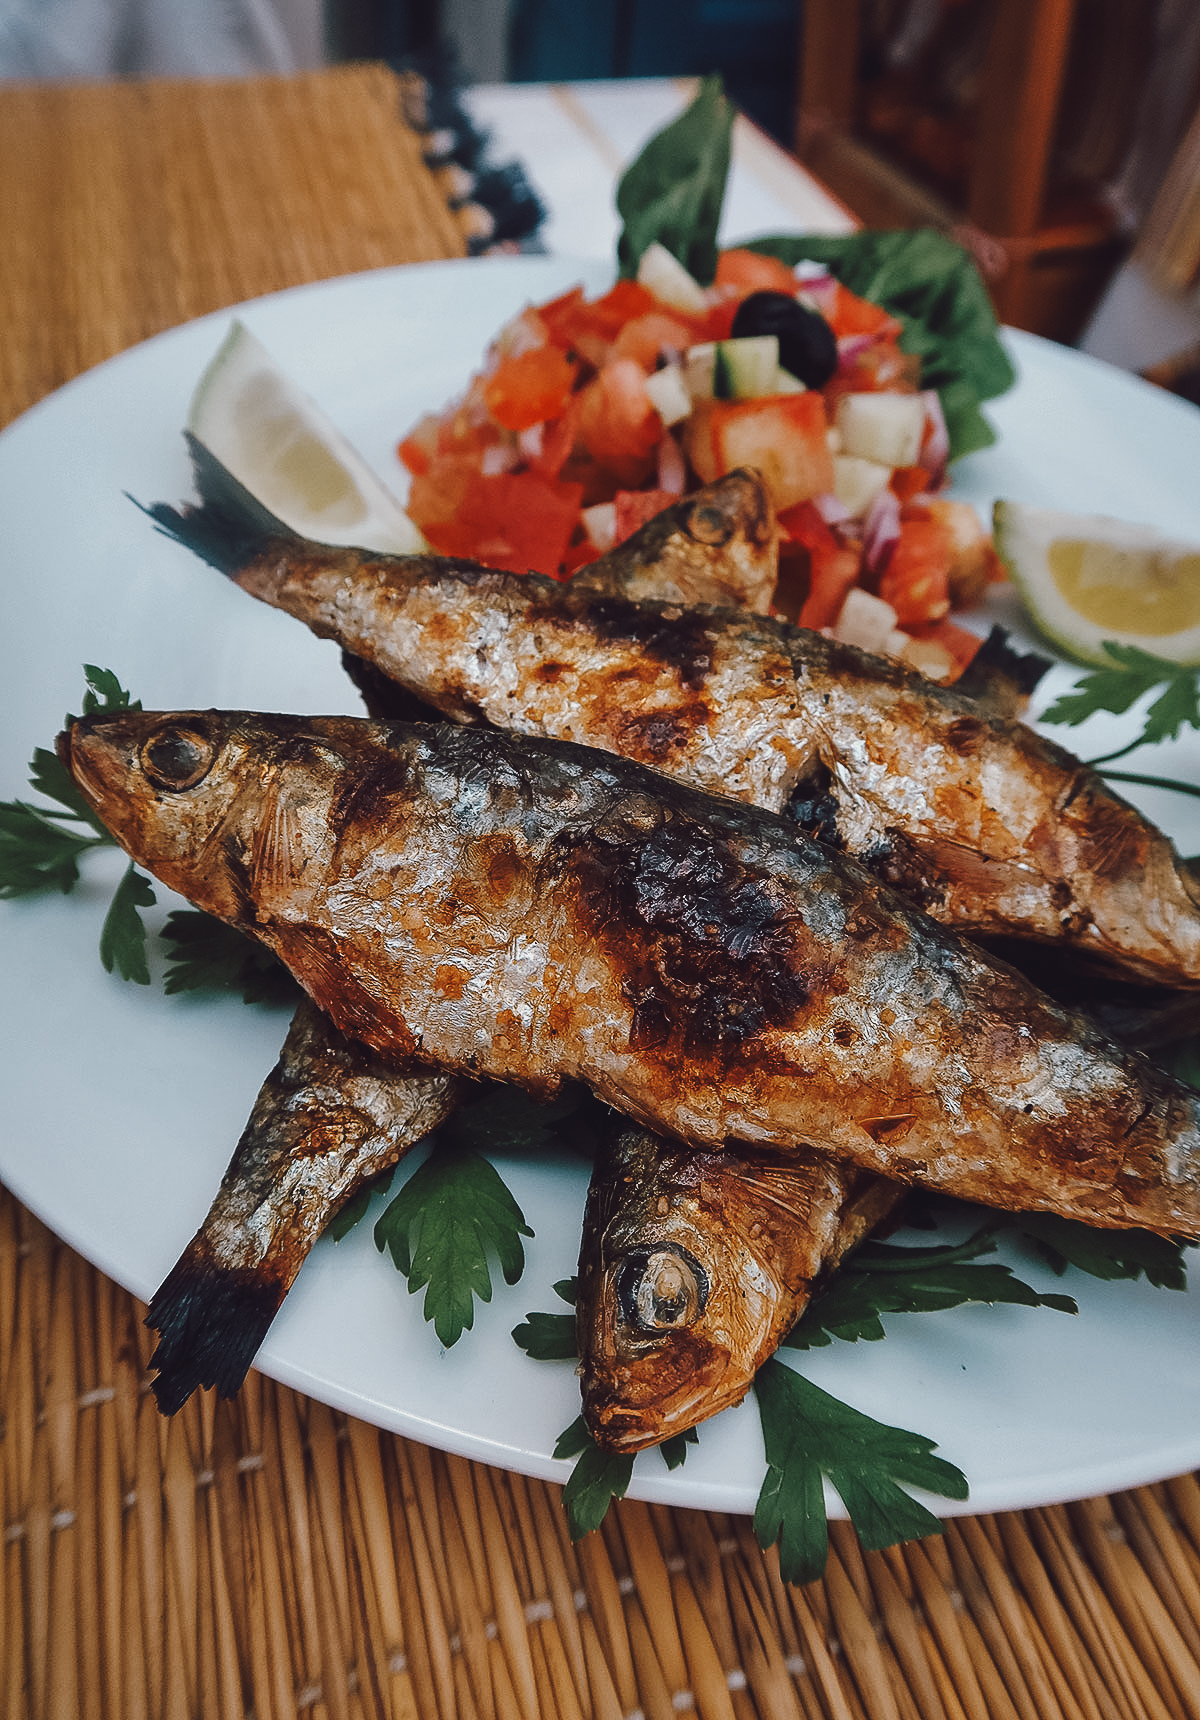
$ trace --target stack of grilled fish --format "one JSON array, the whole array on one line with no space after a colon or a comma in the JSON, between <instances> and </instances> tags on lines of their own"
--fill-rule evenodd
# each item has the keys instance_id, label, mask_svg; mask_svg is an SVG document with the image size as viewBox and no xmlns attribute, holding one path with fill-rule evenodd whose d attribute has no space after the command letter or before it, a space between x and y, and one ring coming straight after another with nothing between
<instances>
[{"instance_id":1,"label":"stack of grilled fish","mask_svg":"<svg viewBox=\"0 0 1200 1720\"><path fill-rule=\"evenodd\" d=\"M193 443L199 503L149 509L158 524L248 591L338 642L372 715L362 720L205 711L84 718L59 743L79 788L133 858L196 904L268 944L307 992L205 1222L151 1303L159 1406L172 1412L201 1384L235 1392L302 1261L338 1204L450 1115L483 1076L551 1097L565 1080L584 1081L613 1111L587 1203L577 1306L585 1415L599 1445L634 1452L737 1402L825 1275L916 1184L991 1205L1191 1238L1200 1235L1200 1109L1197 1096L974 940L1045 946L1149 988L1200 988L1200 893L1167 839L1078 760L1018 721L1018 681L978 669L953 689L767 616L777 553L772 509L754 473L740 472L681 502L566 585L435 557L390 558L298 539Z\"/></svg>"}]
</instances>

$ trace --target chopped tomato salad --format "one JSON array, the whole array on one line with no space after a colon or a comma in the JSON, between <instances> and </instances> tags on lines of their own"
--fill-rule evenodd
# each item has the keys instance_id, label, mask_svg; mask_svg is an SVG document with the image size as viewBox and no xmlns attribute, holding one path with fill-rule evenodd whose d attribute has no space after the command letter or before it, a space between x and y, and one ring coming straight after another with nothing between
<instances>
[{"instance_id":1,"label":"chopped tomato salad","mask_svg":"<svg viewBox=\"0 0 1200 1720\"><path fill-rule=\"evenodd\" d=\"M688 491L744 465L758 469L772 496L780 526L779 613L848 641L904 658L938 679L951 680L964 669L979 641L948 617L978 602L988 582L1003 576L989 538L970 506L943 498L948 444L937 394L920 390L919 361L899 349L900 321L849 290L817 264L796 266L738 248L721 253L713 286L702 290L662 248L650 247L636 280L622 280L594 301L580 287L523 311L501 330L463 396L411 428L397 450L412 479L408 511L434 550L503 569L567 579Z\"/></svg>"}]
</instances>

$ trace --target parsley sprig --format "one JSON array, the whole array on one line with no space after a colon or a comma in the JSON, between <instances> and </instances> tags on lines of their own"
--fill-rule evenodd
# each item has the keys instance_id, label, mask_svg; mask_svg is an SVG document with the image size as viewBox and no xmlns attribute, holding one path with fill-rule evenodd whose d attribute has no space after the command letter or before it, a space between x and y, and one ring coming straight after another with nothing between
<instances>
[{"instance_id":1,"label":"parsley sprig","mask_svg":"<svg viewBox=\"0 0 1200 1720\"><path fill-rule=\"evenodd\" d=\"M868 1241L831 1280L827 1288L813 1299L784 1343L803 1350L828 1345L834 1337L850 1342L882 1339L885 1335L881 1317L885 1314L943 1311L970 1303L1004 1304L1050 1308L1073 1314L1079 1311L1073 1298L1055 1293L1042 1295L1013 1275L1011 1268L999 1262L979 1263L978 1256L994 1252L997 1245L994 1221L960 1244L913 1248Z\"/></svg>"},{"instance_id":2,"label":"parsley sprig","mask_svg":"<svg viewBox=\"0 0 1200 1720\"><path fill-rule=\"evenodd\" d=\"M827 1478L840 1495L864 1549L878 1550L898 1542L942 1532L939 1518L903 1489L909 1485L958 1501L968 1498L968 1480L956 1466L934 1455L933 1439L880 1423L830 1396L792 1368L772 1358L758 1372L754 1385L766 1449L767 1473L754 1514L755 1535L763 1549L779 1543L781 1576L788 1582L805 1584L824 1572L828 1544L823 1479Z\"/></svg>"},{"instance_id":3,"label":"parsley sprig","mask_svg":"<svg viewBox=\"0 0 1200 1720\"><path fill-rule=\"evenodd\" d=\"M0 803L0 899L30 896L54 889L69 895L81 880L81 861L91 852L119 846L76 787L57 753L38 746L29 765L29 785L52 805L41 806L20 800ZM248 1003L285 1003L298 997L298 987L275 957L240 932L195 909L170 913L160 935L168 948L162 983L166 992L233 991ZM116 887L102 926L99 948L105 970L135 984L150 985L149 932L142 913L156 902L153 882L131 862ZM84 664L85 686L81 715L110 715L142 709L111 670ZM78 720L68 713L64 729Z\"/></svg>"},{"instance_id":4,"label":"parsley sprig","mask_svg":"<svg viewBox=\"0 0 1200 1720\"><path fill-rule=\"evenodd\" d=\"M756 1507L753 1527L763 1549L778 1543L784 1580L801 1583L821 1576L828 1556L824 1480L838 1491L864 1548L877 1549L942 1531L938 1517L904 1489L911 1487L958 1501L968 1498L967 1479L954 1464L933 1455L936 1443L927 1436L881 1423L818 1388L793 1367L773 1358L758 1372L754 1385L768 1469ZM1051 1215L1001 1215L935 1196L912 1202L912 1218L925 1228L979 1217L964 1242L913 1246L867 1242L809 1305L784 1345L804 1350L842 1341L882 1340L884 1315L941 1311L973 1303L1008 1304L1076 1313L1071 1296L1034 1291L1002 1263L980 1259L995 1250L1001 1230L1023 1235L1057 1274L1070 1265L1103 1280L1144 1276L1157 1286L1186 1289L1186 1269L1181 1246L1140 1232L1102 1231ZM554 1456L578 1459L563 1494L571 1536L576 1539L601 1524L609 1504L627 1492L634 1459L600 1451L580 1417L559 1437ZM535 1360L574 1362L578 1355L575 1315L535 1311L511 1333L517 1345ZM656 1448L672 1468L698 1437L695 1429ZM554 1284L559 1299L574 1304L578 1281L573 1278Z\"/></svg>"},{"instance_id":5,"label":"parsley sprig","mask_svg":"<svg viewBox=\"0 0 1200 1720\"><path fill-rule=\"evenodd\" d=\"M1200 786L1170 778L1103 768L1143 747L1176 739L1185 727L1200 729L1200 669L1162 659L1136 646L1106 640L1101 648L1113 663L1083 675L1071 691L1059 697L1041 716L1046 724L1077 727L1099 711L1122 715L1158 687L1164 689L1146 709L1140 734L1124 746L1090 761L1106 778L1200 796Z\"/></svg>"}]
</instances>

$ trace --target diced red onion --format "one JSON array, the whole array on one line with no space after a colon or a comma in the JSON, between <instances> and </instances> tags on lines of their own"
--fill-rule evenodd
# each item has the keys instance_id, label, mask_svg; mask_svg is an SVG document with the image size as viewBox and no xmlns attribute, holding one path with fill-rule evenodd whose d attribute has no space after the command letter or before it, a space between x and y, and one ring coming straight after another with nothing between
<instances>
[{"instance_id":1,"label":"diced red onion","mask_svg":"<svg viewBox=\"0 0 1200 1720\"><path fill-rule=\"evenodd\" d=\"M950 448L948 432L938 392L934 390L925 390L922 395L925 407L926 423L921 452L921 462L931 473L933 487L938 487L944 478L948 464Z\"/></svg>"},{"instance_id":2,"label":"diced red onion","mask_svg":"<svg viewBox=\"0 0 1200 1720\"><path fill-rule=\"evenodd\" d=\"M525 461L534 461L542 456L544 441L544 422L539 422L518 433L517 442L520 458Z\"/></svg>"},{"instance_id":3,"label":"diced red onion","mask_svg":"<svg viewBox=\"0 0 1200 1720\"><path fill-rule=\"evenodd\" d=\"M670 433L665 432L659 444L658 457L657 487L673 495L682 496L686 485L686 463L680 445Z\"/></svg>"},{"instance_id":4,"label":"diced red onion","mask_svg":"<svg viewBox=\"0 0 1200 1720\"><path fill-rule=\"evenodd\" d=\"M483 476L499 475L513 470L519 463L520 456L516 447L507 441L490 445L483 450L480 463L480 469Z\"/></svg>"},{"instance_id":5,"label":"diced red onion","mask_svg":"<svg viewBox=\"0 0 1200 1720\"><path fill-rule=\"evenodd\" d=\"M898 498L890 487L886 487L877 494L868 511L863 524L863 553L865 570L873 576L883 572L900 535L900 506Z\"/></svg>"},{"instance_id":6,"label":"diced red onion","mask_svg":"<svg viewBox=\"0 0 1200 1720\"><path fill-rule=\"evenodd\" d=\"M851 519L850 511L834 494L830 493L813 498L813 504L826 524L836 526Z\"/></svg>"},{"instance_id":7,"label":"diced red onion","mask_svg":"<svg viewBox=\"0 0 1200 1720\"><path fill-rule=\"evenodd\" d=\"M870 334L865 333L840 337L837 342L839 366L843 365L858 356L874 344L876 338Z\"/></svg>"}]
</instances>

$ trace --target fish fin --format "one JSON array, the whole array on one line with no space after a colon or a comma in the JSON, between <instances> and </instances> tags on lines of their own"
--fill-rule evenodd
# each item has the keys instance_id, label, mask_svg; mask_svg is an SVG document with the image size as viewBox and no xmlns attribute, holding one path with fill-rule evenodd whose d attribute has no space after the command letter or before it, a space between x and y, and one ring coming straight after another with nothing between
<instances>
[{"instance_id":1,"label":"fish fin","mask_svg":"<svg viewBox=\"0 0 1200 1720\"><path fill-rule=\"evenodd\" d=\"M287 886L302 874L304 863L303 829L295 810L277 790L269 814L255 832L252 859L252 868L256 886L264 889Z\"/></svg>"},{"instance_id":2,"label":"fish fin","mask_svg":"<svg viewBox=\"0 0 1200 1720\"><path fill-rule=\"evenodd\" d=\"M1013 646L1006 629L994 624L985 641L955 685L955 690L968 695L997 715L1008 717L1020 717L1028 704L1031 695L1051 665L1051 660L1035 652L1022 653Z\"/></svg>"},{"instance_id":3,"label":"fish fin","mask_svg":"<svg viewBox=\"0 0 1200 1720\"><path fill-rule=\"evenodd\" d=\"M185 503L176 508L164 503L145 505L130 498L155 524L161 532L186 547L219 571L231 576L253 559L267 539L296 538L297 534L273 514L190 432L184 431L200 504Z\"/></svg>"},{"instance_id":4,"label":"fish fin","mask_svg":"<svg viewBox=\"0 0 1200 1720\"><path fill-rule=\"evenodd\" d=\"M161 1338L149 1364L158 1372L150 1384L161 1413L174 1415L198 1388L215 1386L222 1397L231 1398L237 1394L283 1300L290 1280L222 1266L194 1245L185 1252L151 1299L145 1324Z\"/></svg>"}]
</instances>

